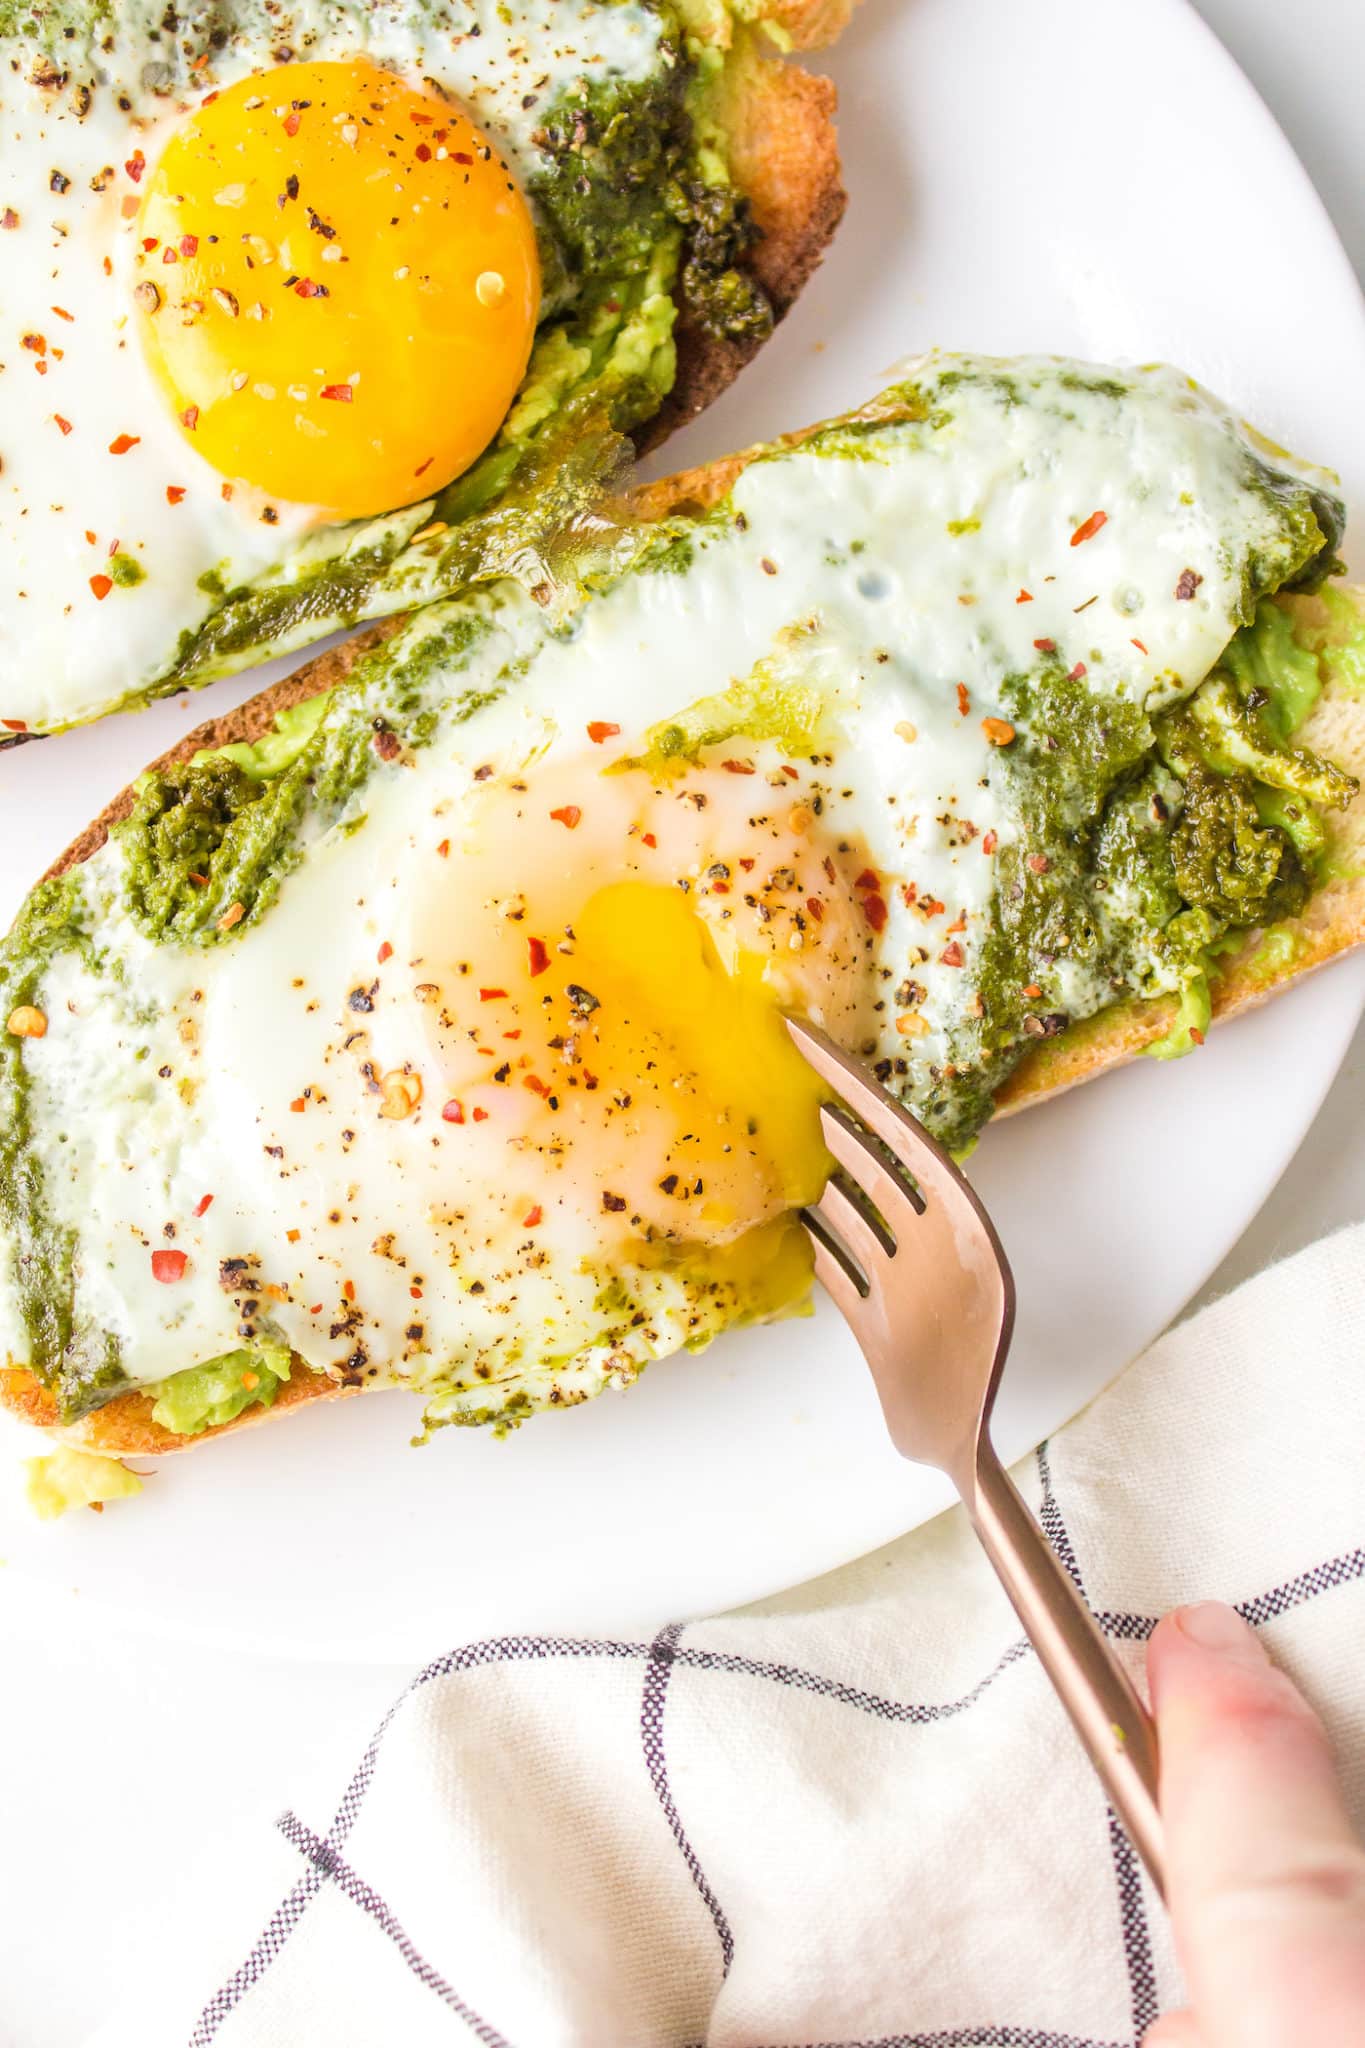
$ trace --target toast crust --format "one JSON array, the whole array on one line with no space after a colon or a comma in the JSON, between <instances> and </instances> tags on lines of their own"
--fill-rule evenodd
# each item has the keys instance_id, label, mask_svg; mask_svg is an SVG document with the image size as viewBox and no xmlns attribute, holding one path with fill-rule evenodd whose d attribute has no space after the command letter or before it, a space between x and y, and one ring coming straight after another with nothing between
<instances>
[{"instance_id":1,"label":"toast crust","mask_svg":"<svg viewBox=\"0 0 1365 2048\"><path fill-rule=\"evenodd\" d=\"M1317 891L1301 917L1274 928L1284 941L1268 951L1257 933L1225 965L1212 991L1214 1020L1235 1016L1365 941L1365 792L1344 812L1329 819L1329 853L1336 877ZM1174 998L1116 1004L1035 1049L996 1094L997 1115L1010 1115L1131 1060L1168 1030L1177 1011ZM249 1407L235 1420L186 1439L153 1422L151 1396L130 1391L60 1432L63 1439L114 1456L147 1457L177 1451L290 1411L309 1401L384 1389L346 1386L296 1360L293 1377L282 1385L271 1408ZM389 619L316 658L243 705L199 726L151 765L158 770L187 760L200 749L262 738L279 712L341 681L361 655L388 637L401 622ZM751 450L634 490L626 502L632 515L649 520L707 509L724 497L755 451ZM1327 690L1302 728L1304 740L1365 780L1365 714L1349 694ZM54 1399L28 1370L0 1369L0 1404L24 1420L54 1431L59 1423ZM57 875L91 856L133 805L132 787L118 794L48 871ZM1329 624L1320 598L1285 599L1305 625ZM1365 615L1365 587L1348 593L1357 609ZM784 439L794 447L816 429L809 428Z\"/></svg>"}]
</instances>

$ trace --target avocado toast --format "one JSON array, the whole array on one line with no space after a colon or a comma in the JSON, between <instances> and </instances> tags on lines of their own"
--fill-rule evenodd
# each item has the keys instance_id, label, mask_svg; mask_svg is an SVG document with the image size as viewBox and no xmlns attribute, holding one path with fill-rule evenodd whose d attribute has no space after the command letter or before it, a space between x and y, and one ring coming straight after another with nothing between
<instances>
[{"instance_id":1,"label":"avocado toast","mask_svg":"<svg viewBox=\"0 0 1365 2048\"><path fill-rule=\"evenodd\" d=\"M819 5L730 10L718 0L415 1L373 10L349 0L238 1L186 18L136 3L107 16L80 0L0 4L6 131L3 204L8 302L24 341L11 374L40 375L6 416L0 536L0 745L73 725L219 676L532 560L542 534L591 497L628 445L649 446L716 396L770 334L819 260L843 208L830 86L782 53L815 45L841 23ZM477 285L437 290L464 243L483 252ZM363 507L334 496L326 480L339 450L341 476L370 491ZM388 181L390 157L398 175L369 232L365 195ZM382 128L387 139L378 175L356 153ZM519 253L531 273L519 297L507 259ZM378 270L385 234L409 240ZM443 128L467 112L488 131ZM292 436L302 453L280 472Z\"/></svg>"},{"instance_id":2,"label":"avocado toast","mask_svg":"<svg viewBox=\"0 0 1365 2048\"><path fill-rule=\"evenodd\" d=\"M989 1115L1099 1072L1156 1040L1170 1053L1199 1046L1207 1026L1356 943L1361 932L1359 610L1329 579L1341 518L1329 479L1250 437L1227 410L1175 373L949 357L918 363L861 413L648 489L553 547L554 603L499 585L373 631L192 736L94 822L35 896L7 946L7 1405L109 1453L165 1450L305 1400L384 1383L421 1387L430 1420L506 1423L629 1380L648 1359L798 1303L807 1283L782 1224L822 1161L781 1147L810 1104L780 1093L776 1001L822 1013L940 1135L962 1150ZM662 1152L641 1191L623 1191L609 1107L646 1063L611 1068L613 1019L662 996L641 977L660 932L667 1002L730 1021L754 1115L693 1179ZM104 1172L142 1190L108 1218L84 1217L94 1182L51 1119L100 1012L117 1105ZM447 1210L427 1248L430 1190L407 1212L376 1169L401 1141L414 1187L433 1156L481 1189L476 1218ZM753 1232L710 1210L740 1151L766 1206ZM238 1092L204 1135L189 1131L203 1068L227 1055ZM336 1219L310 1215L322 1160L336 1176ZM705 1048L671 1046L694 1093L704 1092ZM603 868L603 822L622 825L626 869ZM246 1129L250 1158L222 1153L224 1117ZM310 930L323 930L334 988L308 956Z\"/></svg>"}]
</instances>

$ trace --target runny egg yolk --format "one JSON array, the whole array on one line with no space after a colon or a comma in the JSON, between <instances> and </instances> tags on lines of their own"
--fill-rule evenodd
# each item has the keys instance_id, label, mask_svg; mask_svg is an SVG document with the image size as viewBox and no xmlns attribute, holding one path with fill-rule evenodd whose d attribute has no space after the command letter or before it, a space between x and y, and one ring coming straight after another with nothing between
<instances>
[{"instance_id":1,"label":"runny egg yolk","mask_svg":"<svg viewBox=\"0 0 1365 2048\"><path fill-rule=\"evenodd\" d=\"M422 1098L447 1125L438 1146L460 1210L475 1218L480 1241L546 1245L608 1273L621 1264L686 1265L693 1277L732 1290L740 1314L765 1315L798 1299L809 1282L809 1259L794 1210L817 1199L830 1167L818 1119L823 1087L789 1039L783 1011L800 1011L845 1038L865 1032L874 941L856 886L862 853L821 833L814 811L786 781L770 802L754 801L761 783L702 768L663 789L641 772L589 776L575 760L544 766L469 805L462 840L443 841L398 941L413 1005L397 1004L362 1050L385 1071L399 1061L422 1078Z\"/></svg>"},{"instance_id":2,"label":"runny egg yolk","mask_svg":"<svg viewBox=\"0 0 1365 2048\"><path fill-rule=\"evenodd\" d=\"M395 509L436 492L467 468L497 434L526 369L541 292L536 241L527 203L497 151L455 106L359 60L290 64L209 95L172 136L146 185L139 221L137 304L146 356L186 437L224 477L346 518Z\"/></svg>"}]
</instances>

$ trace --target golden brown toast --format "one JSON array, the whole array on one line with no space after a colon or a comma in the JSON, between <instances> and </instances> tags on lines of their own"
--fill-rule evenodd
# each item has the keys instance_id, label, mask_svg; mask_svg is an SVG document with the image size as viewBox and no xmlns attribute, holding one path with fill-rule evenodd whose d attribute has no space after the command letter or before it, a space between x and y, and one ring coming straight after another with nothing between
<instances>
[{"instance_id":1,"label":"golden brown toast","mask_svg":"<svg viewBox=\"0 0 1365 2048\"><path fill-rule=\"evenodd\" d=\"M1225 964L1212 994L1215 1020L1257 1005L1289 982L1352 949L1365 938L1365 798L1362 793L1346 812L1329 814L1329 880L1316 891L1301 917L1274 927L1280 942L1269 948L1256 933ZM1174 999L1124 1001L1065 1031L1030 1054L997 1094L998 1114L1009 1114L1129 1061L1168 1030L1175 1012ZM146 1456L178 1450L289 1410L305 1402L357 1391L304 1368L281 1387L273 1407L249 1407L234 1421L190 1438L178 1437L151 1421L152 1396L135 1391L119 1396L63 1433L66 1439L115 1456ZM326 653L237 708L197 727L152 766L159 769L189 759L197 750L262 738L280 711L340 681L362 653L395 631L397 621L385 621ZM1330 674L1321 698L1300 732L1305 742L1365 781L1365 699ZM750 456L742 453L639 489L632 494L628 510L648 520L705 508L725 495ZM0 1403L27 1421L50 1428L58 1421L54 1400L29 1372L11 1368L0 1373ZM49 870L58 874L88 857L134 804L132 787L120 792ZM1321 598L1297 597L1281 600L1308 624L1331 626ZM1365 614L1365 586L1346 593Z\"/></svg>"}]
</instances>

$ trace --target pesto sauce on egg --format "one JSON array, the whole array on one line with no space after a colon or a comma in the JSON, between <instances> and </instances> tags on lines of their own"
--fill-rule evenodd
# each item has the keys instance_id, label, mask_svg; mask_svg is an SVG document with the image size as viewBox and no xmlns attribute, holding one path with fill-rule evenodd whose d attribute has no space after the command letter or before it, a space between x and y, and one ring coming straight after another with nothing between
<instances>
[{"instance_id":1,"label":"pesto sauce on egg","mask_svg":"<svg viewBox=\"0 0 1365 2048\"><path fill-rule=\"evenodd\" d=\"M312 1369L420 1387L432 1421L506 1421L625 1382L651 1359L799 1299L800 1272L701 1258L685 1227L603 1263L589 1217L551 1260L533 1235L484 1245L503 1187L435 1229L447 1130L429 1091L406 1130L422 1141L398 1173L366 1092L347 1097L356 1035L423 1029L417 903L460 869L461 832L491 791L525 807L546 774L575 776L551 852L571 877L593 813L637 799L664 818L695 813L700 845L726 802L767 851L755 871L708 858L672 878L690 899L794 959L841 919L858 936L842 968L847 1042L944 1142L965 1151L989 1115L993 1091L1033 1044L1129 995L1181 994L1193 1019L1221 944L1298 911L1317 876L1323 807L1348 803L1355 784L1294 741L1321 677L1321 654L1295 640L1273 596L1331 571L1341 511L1324 474L1266 454L1217 401L1174 372L932 356L861 412L750 460L727 499L704 515L543 540L556 585L537 599L505 579L419 613L317 705L286 713L277 733L144 782L133 815L71 880L38 891L0 956L0 1001L52 1007L50 1033L5 1044L0 1333L74 1416L116 1392L260 1346L286 1347ZM348 1117L325 1171L337 1188L334 1222L294 1221L302 1162ZM190 1262L181 1286L146 1288L144 1258L168 1218ZM307 1076L317 1093L282 1106L266 1099ZM591 1029L597 996L578 988L575 1030ZM654 834L612 842L637 867ZM827 848L811 893L794 876ZM506 841L507 886L516 897L516 835ZM491 1081L516 1086L510 1050Z\"/></svg>"}]
</instances>

